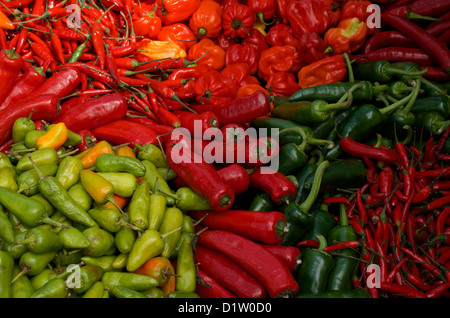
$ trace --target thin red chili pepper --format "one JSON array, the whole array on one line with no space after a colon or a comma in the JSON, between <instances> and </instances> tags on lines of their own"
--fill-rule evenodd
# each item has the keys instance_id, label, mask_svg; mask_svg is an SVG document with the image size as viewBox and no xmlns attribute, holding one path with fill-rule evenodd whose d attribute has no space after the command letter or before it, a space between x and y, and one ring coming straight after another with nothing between
<instances>
[{"instance_id":1,"label":"thin red chili pepper","mask_svg":"<svg viewBox=\"0 0 450 318\"><path fill-rule=\"evenodd\" d=\"M408 258L406 257L404 257L394 266L392 268L389 272L386 278L386 282L388 283L392 283L394 281L395 277L395 276L403 266L408 260Z\"/></svg>"},{"instance_id":2,"label":"thin red chili pepper","mask_svg":"<svg viewBox=\"0 0 450 318\"><path fill-rule=\"evenodd\" d=\"M2 27L0 30L0 46L1 50L3 50L7 48L8 46L5 30Z\"/></svg>"},{"instance_id":3,"label":"thin red chili pepper","mask_svg":"<svg viewBox=\"0 0 450 318\"><path fill-rule=\"evenodd\" d=\"M437 141L434 155L437 157L439 155L443 148L445 144L445 143L450 135L450 127L447 127L441 135L438 141Z\"/></svg>"},{"instance_id":4,"label":"thin red chili pepper","mask_svg":"<svg viewBox=\"0 0 450 318\"><path fill-rule=\"evenodd\" d=\"M350 204L350 201L345 197L340 196L336 197L328 197L324 199L324 204L335 204L342 203L348 205Z\"/></svg>"},{"instance_id":5,"label":"thin red chili pepper","mask_svg":"<svg viewBox=\"0 0 450 318\"><path fill-rule=\"evenodd\" d=\"M425 294L427 298L437 298L439 297L447 291L450 287L450 281L446 281L448 282L443 282L443 283L427 291Z\"/></svg>"},{"instance_id":6,"label":"thin red chili pepper","mask_svg":"<svg viewBox=\"0 0 450 318\"><path fill-rule=\"evenodd\" d=\"M436 236L437 236L443 233L444 228L446 221L450 214L450 207L447 207L443 209L438 215L436 223Z\"/></svg>"},{"instance_id":7,"label":"thin red chili pepper","mask_svg":"<svg viewBox=\"0 0 450 318\"><path fill-rule=\"evenodd\" d=\"M406 151L404 144L400 142L397 142L395 145L395 149L396 149L400 157L403 167L403 168L408 169L409 167L409 163L408 154Z\"/></svg>"},{"instance_id":8,"label":"thin red chili pepper","mask_svg":"<svg viewBox=\"0 0 450 318\"><path fill-rule=\"evenodd\" d=\"M389 149L377 148L366 145L355 141L349 137L343 137L339 144L343 151L350 155L361 158L365 156L369 158L377 160L381 160L387 163L393 163L397 164L401 162L398 154L394 151Z\"/></svg>"},{"instance_id":9,"label":"thin red chili pepper","mask_svg":"<svg viewBox=\"0 0 450 318\"><path fill-rule=\"evenodd\" d=\"M317 240L309 239L307 240L305 240L298 242L296 246L299 247L305 247L318 248L319 246L319 242Z\"/></svg>"},{"instance_id":10,"label":"thin red chili pepper","mask_svg":"<svg viewBox=\"0 0 450 318\"><path fill-rule=\"evenodd\" d=\"M358 241L346 241L331 245L330 245L324 248L323 250L328 252L333 251L344 249L352 248L356 248L360 246L360 242Z\"/></svg>"},{"instance_id":11,"label":"thin red chili pepper","mask_svg":"<svg viewBox=\"0 0 450 318\"><path fill-rule=\"evenodd\" d=\"M413 273L408 273L406 277L407 281L408 281L416 287L422 291L426 291L430 290L431 287L429 285L425 285L423 280L420 276Z\"/></svg>"},{"instance_id":12,"label":"thin red chili pepper","mask_svg":"<svg viewBox=\"0 0 450 318\"><path fill-rule=\"evenodd\" d=\"M404 253L410 258L420 263L420 265L427 269L428 270L435 276L439 276L442 274L439 268L436 267L430 263L425 259L423 257L404 247L400 247L400 250Z\"/></svg>"},{"instance_id":13,"label":"thin red chili pepper","mask_svg":"<svg viewBox=\"0 0 450 318\"><path fill-rule=\"evenodd\" d=\"M393 294L401 296L416 298L426 298L426 296L423 292L419 291L408 285L400 285L395 283L391 283L383 282L383 280L380 284L380 289Z\"/></svg>"},{"instance_id":14,"label":"thin red chili pepper","mask_svg":"<svg viewBox=\"0 0 450 318\"><path fill-rule=\"evenodd\" d=\"M406 234L409 242L411 246L412 251L417 254L417 250L415 244L415 236L414 238L415 232L415 220L414 215L410 214L409 214L407 218L406 225Z\"/></svg>"},{"instance_id":15,"label":"thin red chili pepper","mask_svg":"<svg viewBox=\"0 0 450 318\"><path fill-rule=\"evenodd\" d=\"M432 201L426 204L426 209L429 211L436 209L438 209L450 203L450 195L447 195Z\"/></svg>"},{"instance_id":16,"label":"thin red chili pepper","mask_svg":"<svg viewBox=\"0 0 450 318\"><path fill-rule=\"evenodd\" d=\"M384 252L379 241L375 241L376 250L379 255L378 256L378 263L380 267L380 280L381 282L385 282L387 278L388 273L387 270L387 261L386 261Z\"/></svg>"}]
</instances>

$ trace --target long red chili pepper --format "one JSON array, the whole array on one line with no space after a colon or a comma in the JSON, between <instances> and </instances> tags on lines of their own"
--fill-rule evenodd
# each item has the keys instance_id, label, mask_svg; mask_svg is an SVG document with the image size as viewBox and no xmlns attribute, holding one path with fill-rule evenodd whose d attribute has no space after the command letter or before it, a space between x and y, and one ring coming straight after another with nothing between
<instances>
[{"instance_id":1,"label":"long red chili pepper","mask_svg":"<svg viewBox=\"0 0 450 318\"><path fill-rule=\"evenodd\" d=\"M419 291L408 285L401 285L394 283L381 282L380 285L380 289L394 294L400 296L418 298L426 298L426 295L422 292Z\"/></svg>"},{"instance_id":2,"label":"long red chili pepper","mask_svg":"<svg viewBox=\"0 0 450 318\"><path fill-rule=\"evenodd\" d=\"M33 92L33 96L37 96L45 94L54 94L61 98L65 97L69 95L79 86L81 82L81 78L80 73L77 69L73 68L67 68L54 73L51 77L50 77L37 89Z\"/></svg>"},{"instance_id":3,"label":"long red chili pepper","mask_svg":"<svg viewBox=\"0 0 450 318\"><path fill-rule=\"evenodd\" d=\"M301 250L297 247L292 246L272 245L258 243L263 247L276 256L282 260L291 272L295 272L301 264Z\"/></svg>"},{"instance_id":4,"label":"long red chili pepper","mask_svg":"<svg viewBox=\"0 0 450 318\"><path fill-rule=\"evenodd\" d=\"M386 60L390 62L402 62L407 61L415 63L422 66L432 65L436 62L430 55L420 48L413 48L397 46L390 46L381 48L358 55L352 55L351 58L353 59L358 58L362 61L373 61Z\"/></svg>"},{"instance_id":5,"label":"long red chili pepper","mask_svg":"<svg viewBox=\"0 0 450 318\"><path fill-rule=\"evenodd\" d=\"M298 293L299 286L289 269L282 261L267 250L256 243L239 235L230 232L219 230L206 230L199 235L199 243L205 246L216 250L224 254L229 257L245 269L259 281L266 289L270 297L292 297Z\"/></svg>"},{"instance_id":6,"label":"long red chili pepper","mask_svg":"<svg viewBox=\"0 0 450 318\"><path fill-rule=\"evenodd\" d=\"M191 134L200 133L203 135L203 133L206 129L219 127L219 121L217 117L214 113L210 111L199 114L194 113L184 110L176 110L172 112L179 118L181 123L181 127L186 128Z\"/></svg>"},{"instance_id":7,"label":"long red chili pepper","mask_svg":"<svg viewBox=\"0 0 450 318\"><path fill-rule=\"evenodd\" d=\"M286 233L286 217L281 212L275 211L268 212L239 210L228 210L226 211L190 211L189 214L194 219L198 220L202 219L202 224L212 230L222 230L229 231L255 241L258 241L263 243L276 245L282 242Z\"/></svg>"},{"instance_id":8,"label":"long red chili pepper","mask_svg":"<svg viewBox=\"0 0 450 318\"><path fill-rule=\"evenodd\" d=\"M23 63L22 57L13 50L0 50L0 77L3 83L0 87L0 103L2 103L10 92L10 91L13 86L16 79L19 75L21 71Z\"/></svg>"},{"instance_id":9,"label":"long red chili pepper","mask_svg":"<svg viewBox=\"0 0 450 318\"><path fill-rule=\"evenodd\" d=\"M209 275L205 272L199 268L197 268L198 279L196 287L196 293L202 298L217 298L224 299L233 298L237 298L237 296L220 284Z\"/></svg>"},{"instance_id":10,"label":"long red chili pepper","mask_svg":"<svg viewBox=\"0 0 450 318\"><path fill-rule=\"evenodd\" d=\"M383 47L390 47L394 46L399 47L407 47L411 48L413 47L417 47L412 40L397 31L384 31L376 33L369 38L368 38L363 47L363 53L367 54L368 53Z\"/></svg>"},{"instance_id":11,"label":"long red chili pepper","mask_svg":"<svg viewBox=\"0 0 450 318\"><path fill-rule=\"evenodd\" d=\"M243 193L248 190L250 183L250 178L248 173L242 165L235 163L229 165L226 167L217 170L218 173L222 181L232 187L235 193L235 194L239 194Z\"/></svg>"},{"instance_id":12,"label":"long red chili pepper","mask_svg":"<svg viewBox=\"0 0 450 318\"><path fill-rule=\"evenodd\" d=\"M388 163L400 164L400 158L398 154L394 151L389 149L377 148L369 146L365 144L354 141L351 137L343 137L340 142L339 145L343 151L352 156L362 158L365 156L372 159L379 160Z\"/></svg>"}]
</instances>

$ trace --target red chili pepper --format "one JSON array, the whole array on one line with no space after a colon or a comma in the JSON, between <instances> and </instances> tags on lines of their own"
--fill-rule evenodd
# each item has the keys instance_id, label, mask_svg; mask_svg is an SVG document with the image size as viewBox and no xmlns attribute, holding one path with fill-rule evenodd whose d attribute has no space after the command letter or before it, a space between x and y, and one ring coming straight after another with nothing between
<instances>
[{"instance_id":1,"label":"red chili pepper","mask_svg":"<svg viewBox=\"0 0 450 318\"><path fill-rule=\"evenodd\" d=\"M437 298L439 297L447 291L450 287L450 282L448 281L440 284L427 291L426 292L425 294L427 298Z\"/></svg>"},{"instance_id":2,"label":"red chili pepper","mask_svg":"<svg viewBox=\"0 0 450 318\"><path fill-rule=\"evenodd\" d=\"M279 258L284 262L291 272L295 272L301 264L301 252L299 248L292 246L272 245L264 244L260 243L260 245Z\"/></svg>"},{"instance_id":3,"label":"red chili pepper","mask_svg":"<svg viewBox=\"0 0 450 318\"><path fill-rule=\"evenodd\" d=\"M411 297L414 298L426 298L426 296L423 292L419 291L408 285L401 285L394 283L381 282L380 285L380 289L393 294L397 296Z\"/></svg>"},{"instance_id":4,"label":"red chili pepper","mask_svg":"<svg viewBox=\"0 0 450 318\"><path fill-rule=\"evenodd\" d=\"M189 216L196 220L202 219L202 224L212 230L221 230L228 231L254 241L258 241L263 243L276 245L282 242L286 233L285 229L286 223L286 217L280 212L276 211L268 212L239 210L229 210L225 211L190 211Z\"/></svg>"},{"instance_id":5,"label":"red chili pepper","mask_svg":"<svg viewBox=\"0 0 450 318\"><path fill-rule=\"evenodd\" d=\"M224 254L229 257L241 266L257 279L266 289L270 297L274 298L279 297L292 297L297 294L299 287L288 267L278 258L255 242L233 233L219 230L206 230L199 235L199 243L205 246L216 250Z\"/></svg>"},{"instance_id":6,"label":"red chili pepper","mask_svg":"<svg viewBox=\"0 0 450 318\"><path fill-rule=\"evenodd\" d=\"M297 91L298 91L299 87L295 75L291 72L287 72L281 71L279 72L275 72L269 77L267 81L266 88L271 95L276 96L281 96L288 97Z\"/></svg>"},{"instance_id":7,"label":"red chili pepper","mask_svg":"<svg viewBox=\"0 0 450 318\"><path fill-rule=\"evenodd\" d=\"M238 123L243 124L248 123L259 117L269 114L271 110L270 102L267 95L261 91L257 91L250 95L243 96L225 104L219 105L193 105L190 107L198 113L209 111L211 111L216 115L219 120L220 125L225 125L231 123Z\"/></svg>"},{"instance_id":8,"label":"red chili pepper","mask_svg":"<svg viewBox=\"0 0 450 318\"><path fill-rule=\"evenodd\" d=\"M349 137L343 137L340 142L339 145L343 151L350 155L361 158L366 155L369 158L377 160L381 160L387 163L400 163L400 158L396 152L388 149L378 148L372 147L355 141Z\"/></svg>"},{"instance_id":9,"label":"red chili pepper","mask_svg":"<svg viewBox=\"0 0 450 318\"><path fill-rule=\"evenodd\" d=\"M381 48L390 47L400 47L413 48L417 48L416 44L411 40L407 37L397 31L381 31L383 32L378 32L368 38L363 47L362 52L366 54Z\"/></svg>"},{"instance_id":10,"label":"red chili pepper","mask_svg":"<svg viewBox=\"0 0 450 318\"><path fill-rule=\"evenodd\" d=\"M0 103L2 103L10 92L13 86L15 81L19 75L21 71L23 64L23 60L21 56L12 50L0 50L0 78L2 78L2 83L0 90Z\"/></svg>"},{"instance_id":11,"label":"red chili pepper","mask_svg":"<svg viewBox=\"0 0 450 318\"><path fill-rule=\"evenodd\" d=\"M273 73L282 71L289 72L297 72L303 66L302 62L301 57L299 53L295 47L291 45L279 45L277 46L272 46L262 52L258 62L258 70L257 75L267 81Z\"/></svg>"},{"instance_id":12,"label":"red chili pepper","mask_svg":"<svg viewBox=\"0 0 450 318\"><path fill-rule=\"evenodd\" d=\"M15 107L15 104L19 102L23 99L27 97L37 89L46 79L45 75L41 69L37 67L33 67L31 63L25 61L23 65L24 71L23 75L18 78L14 83L9 93L4 100L0 105L0 111L11 107Z\"/></svg>"},{"instance_id":13,"label":"red chili pepper","mask_svg":"<svg viewBox=\"0 0 450 318\"><path fill-rule=\"evenodd\" d=\"M357 55L351 55L350 58L353 59L357 59L362 62L366 61L373 61L386 60L390 62L402 62L407 61L411 62L416 63L421 66L433 65L435 61L430 55L420 48L415 48L395 46L390 46L381 48L361 54Z\"/></svg>"},{"instance_id":14,"label":"red chili pepper","mask_svg":"<svg viewBox=\"0 0 450 318\"><path fill-rule=\"evenodd\" d=\"M244 298L261 298L265 296L267 292L263 286L247 271L229 257L221 253L214 249L202 246L201 244L196 246L195 260L199 265L200 269L209 275L222 286L228 290L234 293L239 297Z\"/></svg>"},{"instance_id":15,"label":"red chili pepper","mask_svg":"<svg viewBox=\"0 0 450 318\"><path fill-rule=\"evenodd\" d=\"M205 272L199 268L197 268L197 274L199 279L198 279L196 287L196 293L202 298L215 298L224 299L233 298L237 298L237 296L227 289L222 285L215 280L209 275Z\"/></svg>"},{"instance_id":16,"label":"red chili pepper","mask_svg":"<svg viewBox=\"0 0 450 318\"><path fill-rule=\"evenodd\" d=\"M94 134L91 131L84 129L81 130L76 133L81 136L82 140L77 146L79 153L80 153L92 147L97 143L97 139Z\"/></svg>"},{"instance_id":17,"label":"red chili pepper","mask_svg":"<svg viewBox=\"0 0 450 318\"><path fill-rule=\"evenodd\" d=\"M247 172L240 164L231 164L224 168L218 169L217 171L222 181L226 184L230 185L233 189L236 195L237 194L243 193L248 190L250 182L249 174Z\"/></svg>"},{"instance_id":18,"label":"red chili pepper","mask_svg":"<svg viewBox=\"0 0 450 318\"><path fill-rule=\"evenodd\" d=\"M123 119L119 119L108 123L102 126L96 128L91 132L100 140L105 140L112 144L118 145L126 143L137 144L141 143L144 144L150 143L153 144L158 144L157 137L156 133L150 128L144 125L128 121Z\"/></svg>"},{"instance_id":19,"label":"red chili pepper","mask_svg":"<svg viewBox=\"0 0 450 318\"><path fill-rule=\"evenodd\" d=\"M392 283L396 275L408 260L408 259L409 258L405 257L395 264L389 272L386 278L386 283Z\"/></svg>"},{"instance_id":20,"label":"red chili pepper","mask_svg":"<svg viewBox=\"0 0 450 318\"><path fill-rule=\"evenodd\" d=\"M360 246L360 242L356 240L357 241L346 241L342 242L327 246L323 250L328 252L333 251L344 249L352 248L356 248Z\"/></svg>"},{"instance_id":21,"label":"red chili pepper","mask_svg":"<svg viewBox=\"0 0 450 318\"><path fill-rule=\"evenodd\" d=\"M228 209L234 203L235 194L232 188L222 182L214 166L204 161L202 157L194 153L190 144L190 140L186 140L186 136L180 134L177 140L172 138L171 142L166 145L166 153L168 164L193 190L207 200L213 210L219 211Z\"/></svg>"},{"instance_id":22,"label":"red chili pepper","mask_svg":"<svg viewBox=\"0 0 450 318\"><path fill-rule=\"evenodd\" d=\"M263 191L269 194L273 202L277 204L282 204L292 200L296 196L297 189L295 186L288 178L277 171L272 171L275 173L264 173L263 167L259 167L250 174L250 187L258 189Z\"/></svg>"},{"instance_id":23,"label":"red chili pepper","mask_svg":"<svg viewBox=\"0 0 450 318\"><path fill-rule=\"evenodd\" d=\"M250 36L250 30L251 30L255 20L255 16L249 6L241 3L236 2L224 8L222 15L222 31L225 36L229 36L232 40L238 37L243 38Z\"/></svg>"},{"instance_id":24,"label":"red chili pepper","mask_svg":"<svg viewBox=\"0 0 450 318\"><path fill-rule=\"evenodd\" d=\"M299 39L303 33L312 33L323 34L330 26L330 17L327 11L328 9L326 2L310 0L304 1L294 0L287 5L286 10L287 19L293 30L294 35Z\"/></svg>"},{"instance_id":25,"label":"red chili pepper","mask_svg":"<svg viewBox=\"0 0 450 318\"><path fill-rule=\"evenodd\" d=\"M13 107L0 111L0 116L2 124L0 126L0 144L7 142L11 137L11 131L14 124L15 120L21 117L28 117L32 113L31 120L37 120L39 119L49 121L53 121L57 115L57 109L58 97L55 95L41 95L37 96L33 95L25 99L18 103Z\"/></svg>"},{"instance_id":26,"label":"red chili pepper","mask_svg":"<svg viewBox=\"0 0 450 318\"><path fill-rule=\"evenodd\" d=\"M342 203L348 205L350 204L350 201L345 197L340 196L336 197L328 197L324 199L324 204L333 204Z\"/></svg>"},{"instance_id":27,"label":"red chili pepper","mask_svg":"<svg viewBox=\"0 0 450 318\"><path fill-rule=\"evenodd\" d=\"M72 93L79 86L81 82L81 78L80 73L77 69L68 67L54 73L37 89L33 92L33 96L36 96L44 94L54 94L61 98L65 97Z\"/></svg>"}]
</instances>

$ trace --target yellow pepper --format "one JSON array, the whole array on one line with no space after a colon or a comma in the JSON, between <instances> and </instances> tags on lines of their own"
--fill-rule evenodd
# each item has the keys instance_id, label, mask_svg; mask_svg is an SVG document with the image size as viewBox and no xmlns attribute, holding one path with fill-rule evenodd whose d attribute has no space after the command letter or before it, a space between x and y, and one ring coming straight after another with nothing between
<instances>
[{"instance_id":1,"label":"yellow pepper","mask_svg":"<svg viewBox=\"0 0 450 318\"><path fill-rule=\"evenodd\" d=\"M104 204L110 200L114 194L114 188L111 182L107 180L102 176L92 171L88 170L82 170L80 173L80 178L84 188L89 194L96 203L100 204Z\"/></svg>"},{"instance_id":2,"label":"yellow pepper","mask_svg":"<svg viewBox=\"0 0 450 318\"><path fill-rule=\"evenodd\" d=\"M116 154L120 156L124 156L129 157L136 158L136 157L135 153L134 153L132 148L128 146L124 146L117 149Z\"/></svg>"},{"instance_id":3,"label":"yellow pepper","mask_svg":"<svg viewBox=\"0 0 450 318\"><path fill-rule=\"evenodd\" d=\"M185 58L187 55L186 51L182 49L179 45L174 42L170 41L165 41L143 40L143 44L140 48L142 54L147 56L155 60L171 58Z\"/></svg>"},{"instance_id":4,"label":"yellow pepper","mask_svg":"<svg viewBox=\"0 0 450 318\"><path fill-rule=\"evenodd\" d=\"M266 24L264 24L261 20L257 19L256 19L253 25L253 29L255 29L259 31L263 36L267 36L266 28Z\"/></svg>"},{"instance_id":5,"label":"yellow pepper","mask_svg":"<svg viewBox=\"0 0 450 318\"><path fill-rule=\"evenodd\" d=\"M0 11L0 28L10 30L14 30L15 28L15 24L11 22L11 21L6 15L4 12Z\"/></svg>"},{"instance_id":6,"label":"yellow pepper","mask_svg":"<svg viewBox=\"0 0 450 318\"><path fill-rule=\"evenodd\" d=\"M51 148L55 149L55 150L59 148L64 144L67 139L68 135L68 130L65 123L58 123L53 126L43 135L37 138L35 145L38 149Z\"/></svg>"}]
</instances>

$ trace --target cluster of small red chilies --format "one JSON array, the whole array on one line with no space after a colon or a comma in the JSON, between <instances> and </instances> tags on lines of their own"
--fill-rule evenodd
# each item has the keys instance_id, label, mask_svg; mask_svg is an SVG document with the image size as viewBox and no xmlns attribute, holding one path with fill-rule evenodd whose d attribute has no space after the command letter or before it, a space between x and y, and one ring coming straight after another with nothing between
<instances>
[{"instance_id":1,"label":"cluster of small red chilies","mask_svg":"<svg viewBox=\"0 0 450 318\"><path fill-rule=\"evenodd\" d=\"M413 146L406 147L400 142L396 143L395 150L382 146L376 148L356 142L345 137L340 144L344 151L356 157L363 159L367 167L366 184L357 190L353 197L327 197L324 202L328 204L345 203L349 222L361 239L354 241L343 242L324 248L329 252L347 248L361 248L361 277L355 278L353 285L368 288L372 298L377 298L381 292L393 296L420 298L448 297L450 292L450 209L448 205L450 201L450 169L448 165L449 156L440 152L450 132L449 128L436 141L430 138L422 152ZM380 277L377 285L375 276L370 276L373 272L366 268L371 264L378 264Z\"/></svg>"}]
</instances>

